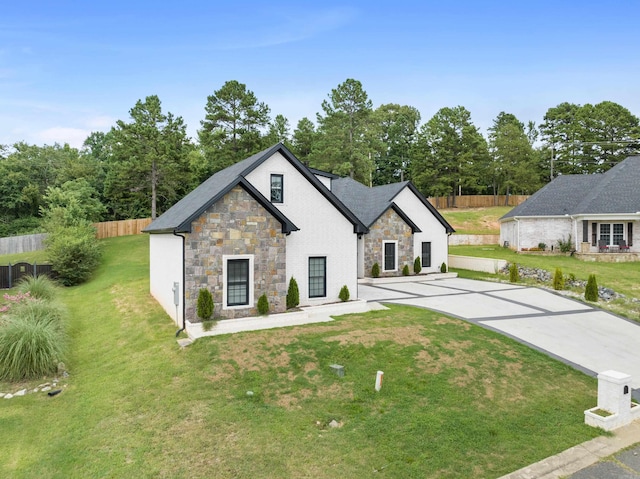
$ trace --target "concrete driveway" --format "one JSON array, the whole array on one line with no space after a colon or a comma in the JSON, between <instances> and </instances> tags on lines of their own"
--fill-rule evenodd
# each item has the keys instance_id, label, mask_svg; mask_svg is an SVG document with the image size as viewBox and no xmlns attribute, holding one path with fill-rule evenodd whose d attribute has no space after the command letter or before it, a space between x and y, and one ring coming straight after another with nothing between
<instances>
[{"instance_id":1,"label":"concrete driveway","mask_svg":"<svg viewBox=\"0 0 640 479\"><path fill-rule=\"evenodd\" d=\"M374 284L359 284L358 298L371 301L413 305L437 311L475 323L504 334L553 356L591 375L608 370L617 370L631 375L633 389L640 389L640 325L572 299L541 289L516 285L454 278L434 280L416 280L408 282L376 280Z\"/></svg>"}]
</instances>

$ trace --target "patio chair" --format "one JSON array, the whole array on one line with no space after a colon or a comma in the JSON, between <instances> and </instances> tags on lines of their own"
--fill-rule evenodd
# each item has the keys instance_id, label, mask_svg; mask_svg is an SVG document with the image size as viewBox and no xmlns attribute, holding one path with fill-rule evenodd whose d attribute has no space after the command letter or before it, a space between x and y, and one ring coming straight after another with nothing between
<instances>
[{"instance_id":1,"label":"patio chair","mask_svg":"<svg viewBox=\"0 0 640 479\"><path fill-rule=\"evenodd\" d=\"M620 252L628 252L629 250L630 249L625 240L620 240L619 243L619 248Z\"/></svg>"},{"instance_id":2,"label":"patio chair","mask_svg":"<svg viewBox=\"0 0 640 479\"><path fill-rule=\"evenodd\" d=\"M608 252L608 250L609 248L606 240L599 240L598 243L598 251L599 253L603 253Z\"/></svg>"}]
</instances>

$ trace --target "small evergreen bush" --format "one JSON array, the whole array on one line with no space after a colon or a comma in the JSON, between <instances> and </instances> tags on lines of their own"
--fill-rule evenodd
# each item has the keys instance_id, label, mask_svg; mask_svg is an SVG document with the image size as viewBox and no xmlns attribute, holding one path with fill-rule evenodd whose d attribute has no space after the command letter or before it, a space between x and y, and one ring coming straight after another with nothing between
<instances>
[{"instance_id":1,"label":"small evergreen bush","mask_svg":"<svg viewBox=\"0 0 640 479\"><path fill-rule=\"evenodd\" d=\"M345 285L344 284L339 293L339 297L342 302L344 302L348 301L350 297L350 293L348 287Z\"/></svg>"},{"instance_id":2,"label":"small evergreen bush","mask_svg":"<svg viewBox=\"0 0 640 479\"><path fill-rule=\"evenodd\" d=\"M591 274L588 278L587 284L585 290L585 298L587 301L598 302L598 288L595 275Z\"/></svg>"},{"instance_id":3,"label":"small evergreen bush","mask_svg":"<svg viewBox=\"0 0 640 479\"><path fill-rule=\"evenodd\" d=\"M444 261L441 265L440 270L441 273L446 273L447 271L447 266L445 262Z\"/></svg>"},{"instance_id":4,"label":"small evergreen bush","mask_svg":"<svg viewBox=\"0 0 640 479\"><path fill-rule=\"evenodd\" d=\"M380 275L380 267L378 263L377 262L373 264L371 274L373 278L378 278Z\"/></svg>"},{"instance_id":5,"label":"small evergreen bush","mask_svg":"<svg viewBox=\"0 0 640 479\"><path fill-rule=\"evenodd\" d=\"M47 300L53 300L57 293L55 284L51 279L44 275L41 275L36 277L32 276L27 276L21 279L17 287L17 291L24 294L29 293L32 298Z\"/></svg>"},{"instance_id":6,"label":"small evergreen bush","mask_svg":"<svg viewBox=\"0 0 640 479\"><path fill-rule=\"evenodd\" d=\"M409 276L410 273L409 266L405 264L402 270L403 277L404 276Z\"/></svg>"},{"instance_id":7,"label":"small evergreen bush","mask_svg":"<svg viewBox=\"0 0 640 479\"><path fill-rule=\"evenodd\" d=\"M519 274L518 267L516 263L512 263L509 268L509 273L510 281L511 283L515 283L519 281Z\"/></svg>"},{"instance_id":8,"label":"small evergreen bush","mask_svg":"<svg viewBox=\"0 0 640 479\"><path fill-rule=\"evenodd\" d=\"M421 263L421 259L418 255L414 261L414 265L413 267L415 275L420 273L422 269Z\"/></svg>"},{"instance_id":9,"label":"small evergreen bush","mask_svg":"<svg viewBox=\"0 0 640 479\"><path fill-rule=\"evenodd\" d=\"M541 251L545 251L546 249L546 243L542 242L540 242L539 244L538 242L538 247Z\"/></svg>"},{"instance_id":10,"label":"small evergreen bush","mask_svg":"<svg viewBox=\"0 0 640 479\"><path fill-rule=\"evenodd\" d=\"M197 315L201 320L206 321L210 319L213 313L214 307L213 298L211 292L206 288L200 288L197 301Z\"/></svg>"},{"instance_id":11,"label":"small evergreen bush","mask_svg":"<svg viewBox=\"0 0 640 479\"><path fill-rule=\"evenodd\" d=\"M565 280L562 272L560 268L556 268L553 280L553 286L554 290L563 290L565 287Z\"/></svg>"},{"instance_id":12,"label":"small evergreen bush","mask_svg":"<svg viewBox=\"0 0 640 479\"><path fill-rule=\"evenodd\" d=\"M261 315L267 315L269 312L269 302L267 298L266 293L264 293L259 297L257 305L258 313Z\"/></svg>"},{"instance_id":13,"label":"small evergreen bush","mask_svg":"<svg viewBox=\"0 0 640 479\"><path fill-rule=\"evenodd\" d=\"M298 287L297 282L294 277L291 277L288 288L286 299L286 303L287 309L296 308L299 304L299 291Z\"/></svg>"}]
</instances>

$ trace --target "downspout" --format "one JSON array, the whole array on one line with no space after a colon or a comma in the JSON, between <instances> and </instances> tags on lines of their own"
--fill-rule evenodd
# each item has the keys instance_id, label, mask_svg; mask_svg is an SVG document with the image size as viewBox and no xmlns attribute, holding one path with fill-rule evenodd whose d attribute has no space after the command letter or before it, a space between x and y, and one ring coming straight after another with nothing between
<instances>
[{"instance_id":1,"label":"downspout","mask_svg":"<svg viewBox=\"0 0 640 479\"><path fill-rule=\"evenodd\" d=\"M182 283L181 287L182 291L181 293L182 303L182 309L183 321L182 328L177 331L175 335L177 338L180 334L180 333L186 330L186 313L185 290L185 284L186 276L185 271L186 267L185 262L185 247L186 239L184 235L177 234L175 230L172 233L173 235L182 238Z\"/></svg>"}]
</instances>

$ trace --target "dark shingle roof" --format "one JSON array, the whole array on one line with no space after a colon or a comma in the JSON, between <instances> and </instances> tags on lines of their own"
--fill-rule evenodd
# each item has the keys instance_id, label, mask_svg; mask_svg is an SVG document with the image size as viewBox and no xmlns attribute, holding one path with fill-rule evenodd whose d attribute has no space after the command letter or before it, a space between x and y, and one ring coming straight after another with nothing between
<instances>
[{"instance_id":1,"label":"dark shingle roof","mask_svg":"<svg viewBox=\"0 0 640 479\"><path fill-rule=\"evenodd\" d=\"M333 179L331 185L331 190L342 202L348 208L369 228L385 211L393 206L392 199L399 190L396 184L370 188L348 177Z\"/></svg>"},{"instance_id":2,"label":"dark shingle roof","mask_svg":"<svg viewBox=\"0 0 640 479\"><path fill-rule=\"evenodd\" d=\"M418 191L411 182L407 181L378 186L370 188L350 178L341 178L332 180L332 191L348 208L352 210L365 225L370 226L389 208L393 208L401 217L416 233L421 231L413 222L392 200L405 188L409 188L443 225L448 233L453 233L454 229L449 224L427 200Z\"/></svg>"},{"instance_id":3,"label":"dark shingle roof","mask_svg":"<svg viewBox=\"0 0 640 479\"><path fill-rule=\"evenodd\" d=\"M564 175L558 177L538 191L527 200L504 215L501 219L526 216L551 216L585 214L600 214L633 213L640 211L640 156L632 156L621 162L603 174L583 175Z\"/></svg>"},{"instance_id":4,"label":"dark shingle roof","mask_svg":"<svg viewBox=\"0 0 640 479\"><path fill-rule=\"evenodd\" d=\"M247 175L278 151L322 194L354 225L354 233L366 232L366 227L307 169L283 144L279 143L271 147L255 154L216 173L179 201L142 231L152 233L183 232L190 232L192 222L200 216L203 212L229 192L235 186L240 185L276 218L281 222L283 232L288 233L299 229L266 198L245 179Z\"/></svg>"}]
</instances>

